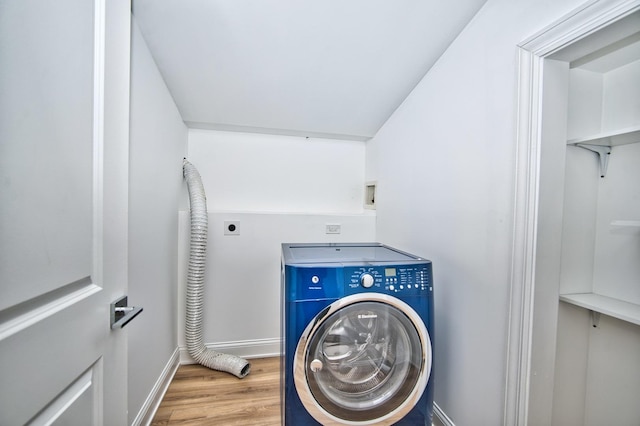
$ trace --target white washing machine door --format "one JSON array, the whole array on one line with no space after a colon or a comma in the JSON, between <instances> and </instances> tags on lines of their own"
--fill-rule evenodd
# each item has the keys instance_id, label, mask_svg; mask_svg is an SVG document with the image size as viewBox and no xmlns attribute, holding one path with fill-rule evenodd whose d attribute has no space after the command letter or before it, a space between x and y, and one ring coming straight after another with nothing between
<instances>
[{"instance_id":1,"label":"white washing machine door","mask_svg":"<svg viewBox=\"0 0 640 426\"><path fill-rule=\"evenodd\" d=\"M349 425L392 424L398 421L412 409L423 393L428 381L432 364L431 341L423 321L413 308L395 297L376 293L363 293L343 298L333 303L316 316L308 325L297 346L294 361L294 380L297 392L307 411L322 425Z\"/></svg>"}]
</instances>

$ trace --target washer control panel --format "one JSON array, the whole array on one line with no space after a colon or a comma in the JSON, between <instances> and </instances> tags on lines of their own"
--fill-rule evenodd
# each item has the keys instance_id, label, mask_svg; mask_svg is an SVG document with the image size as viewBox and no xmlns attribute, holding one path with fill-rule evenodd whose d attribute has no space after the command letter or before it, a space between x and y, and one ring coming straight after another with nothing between
<instances>
[{"instance_id":1,"label":"washer control panel","mask_svg":"<svg viewBox=\"0 0 640 426\"><path fill-rule=\"evenodd\" d=\"M344 275L346 287L346 293L351 294L371 290L392 294L419 294L433 291L431 272L431 263L415 265L404 265L345 267L344 271Z\"/></svg>"}]
</instances>

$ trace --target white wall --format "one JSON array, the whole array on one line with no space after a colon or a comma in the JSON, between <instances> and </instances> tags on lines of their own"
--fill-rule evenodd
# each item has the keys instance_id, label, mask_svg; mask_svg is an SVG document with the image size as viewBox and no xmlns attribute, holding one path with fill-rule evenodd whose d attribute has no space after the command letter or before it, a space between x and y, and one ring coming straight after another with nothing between
<instances>
[{"instance_id":1,"label":"white wall","mask_svg":"<svg viewBox=\"0 0 640 426\"><path fill-rule=\"evenodd\" d=\"M612 221L640 221L640 143L614 147L609 158L609 165L606 178L599 180L598 195L599 199L597 212L593 291L598 293L640 305L640 286L638 282L640 275L640 245L638 241L639 228L614 229ZM640 126L640 59L631 63L603 74L602 81L602 130L610 130Z\"/></svg>"},{"instance_id":2,"label":"white wall","mask_svg":"<svg viewBox=\"0 0 640 426\"><path fill-rule=\"evenodd\" d=\"M603 84L602 129L607 130L618 129L640 125L640 84L636 84L640 79L640 59L626 65L608 72L603 75Z\"/></svg>"},{"instance_id":3,"label":"white wall","mask_svg":"<svg viewBox=\"0 0 640 426\"><path fill-rule=\"evenodd\" d=\"M588 360L588 368L586 378L585 413L585 426L597 426L606 424L617 425L635 425L640 424L640 408L638 404L638 396L640 392L640 369L637 364L640 357L640 326L602 315L597 327L586 327L589 331L589 344L587 352ZM566 426L562 423L556 424L560 426Z\"/></svg>"},{"instance_id":4,"label":"white wall","mask_svg":"<svg viewBox=\"0 0 640 426\"><path fill-rule=\"evenodd\" d=\"M640 290L638 286L640 249L638 227L612 227L613 221L637 221L640 216L640 167L640 142L613 147L609 159L609 165L605 178L600 178L598 158L595 153L576 146L568 146L566 156L560 287L560 293L594 293L640 304ZM640 392L640 327L602 314L595 328L588 310L560 302L557 330L556 374L553 392L553 425L639 424L640 416L637 397ZM569 104L569 134L584 136L602 131L627 128L640 123L640 104L636 100L640 95L640 60L604 74L572 68Z\"/></svg>"},{"instance_id":5,"label":"white wall","mask_svg":"<svg viewBox=\"0 0 640 426\"><path fill-rule=\"evenodd\" d=\"M622 129L640 124L640 85L631 83L640 79L640 61L637 60L626 65L604 73L577 68L571 69L570 91L572 94L569 107L568 139L580 138L607 131Z\"/></svg>"},{"instance_id":6,"label":"white wall","mask_svg":"<svg viewBox=\"0 0 640 426\"><path fill-rule=\"evenodd\" d=\"M599 180L597 213L593 274L593 292L640 305L640 228L616 228L613 224L617 221L640 221L640 142L614 147L609 157L609 165L606 177Z\"/></svg>"},{"instance_id":7,"label":"white wall","mask_svg":"<svg viewBox=\"0 0 640 426\"><path fill-rule=\"evenodd\" d=\"M130 140L129 261L129 305L141 306L145 309L127 328L129 340L128 349L129 389L129 423L135 419L177 347L177 294L178 212L180 201L184 196L182 178L182 160L186 153L187 139L187 130L146 46L134 19L132 32Z\"/></svg>"},{"instance_id":8,"label":"white wall","mask_svg":"<svg viewBox=\"0 0 640 426\"><path fill-rule=\"evenodd\" d=\"M424 256L434 261L435 325L435 401L457 425L493 425L502 424L510 294L510 275L514 193L518 59L517 44L578 6L582 1L523 1L489 0L367 147L367 178L378 181L377 239Z\"/></svg>"},{"instance_id":9,"label":"white wall","mask_svg":"<svg viewBox=\"0 0 640 426\"><path fill-rule=\"evenodd\" d=\"M209 239L205 288L204 342L219 350L247 357L277 354L280 350L280 266L281 244L289 242L342 242L375 241L375 211L364 211L365 142L190 129L189 134L189 159L199 170L206 191L209 214ZM181 219L179 308L183 310L188 252L188 213L184 212ZM240 221L240 235L224 236L224 221ZM341 224L342 234L325 234L326 224ZM179 343L184 346L183 329L184 313L179 313Z\"/></svg>"},{"instance_id":10,"label":"white wall","mask_svg":"<svg viewBox=\"0 0 640 426\"><path fill-rule=\"evenodd\" d=\"M567 132L567 140L575 139L589 136L598 133L602 131L602 119L603 75L600 73L578 68L570 69L569 92L573 95L569 97Z\"/></svg>"},{"instance_id":11,"label":"white wall","mask_svg":"<svg viewBox=\"0 0 640 426\"><path fill-rule=\"evenodd\" d=\"M209 233L205 285L204 308L204 341L219 350L247 357L272 356L280 352L280 266L281 244L289 242L358 242L375 240L375 215L371 213L365 214L295 214L215 212L209 214ZM189 213L185 211L180 215L179 294L179 345L184 349L184 312L189 243ZM240 222L241 235L224 235L224 222L230 220ZM341 223L342 233L338 235L325 234L326 223Z\"/></svg>"},{"instance_id":12,"label":"white wall","mask_svg":"<svg viewBox=\"0 0 640 426\"><path fill-rule=\"evenodd\" d=\"M361 212L363 208L364 192L364 166L365 142L312 138L190 129L189 134L189 159L199 170L207 193L208 209L213 211L324 212Z\"/></svg>"}]
</instances>

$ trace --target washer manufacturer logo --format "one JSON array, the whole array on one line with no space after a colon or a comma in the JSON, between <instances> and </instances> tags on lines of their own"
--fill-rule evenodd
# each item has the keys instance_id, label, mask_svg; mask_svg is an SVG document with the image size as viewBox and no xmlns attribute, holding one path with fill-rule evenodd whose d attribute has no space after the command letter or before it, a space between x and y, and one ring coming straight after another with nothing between
<instances>
[{"instance_id":1,"label":"washer manufacturer logo","mask_svg":"<svg viewBox=\"0 0 640 426\"><path fill-rule=\"evenodd\" d=\"M379 317L375 314L358 314L358 319L371 319Z\"/></svg>"}]
</instances>

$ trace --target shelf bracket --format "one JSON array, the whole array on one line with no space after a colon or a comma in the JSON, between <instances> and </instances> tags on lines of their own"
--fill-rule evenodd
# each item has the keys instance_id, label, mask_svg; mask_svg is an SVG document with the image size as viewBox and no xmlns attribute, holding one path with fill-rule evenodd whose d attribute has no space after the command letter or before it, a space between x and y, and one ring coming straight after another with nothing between
<instances>
[{"instance_id":1,"label":"shelf bracket","mask_svg":"<svg viewBox=\"0 0 640 426\"><path fill-rule=\"evenodd\" d=\"M590 309L591 322L593 327L596 328L598 327L601 313L599 312L591 310Z\"/></svg>"},{"instance_id":2,"label":"shelf bracket","mask_svg":"<svg viewBox=\"0 0 640 426\"><path fill-rule=\"evenodd\" d=\"M601 178L604 178L607 170L608 164L609 156L611 152L611 146L582 144L579 143L575 145L588 150L589 150L598 154L599 158L600 166L600 174Z\"/></svg>"}]
</instances>

